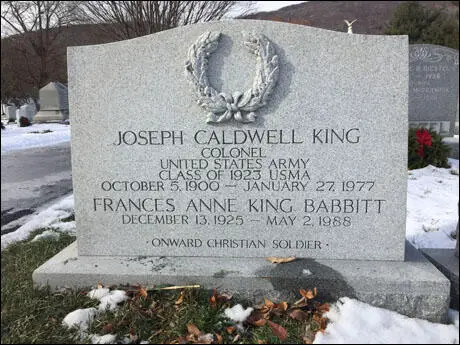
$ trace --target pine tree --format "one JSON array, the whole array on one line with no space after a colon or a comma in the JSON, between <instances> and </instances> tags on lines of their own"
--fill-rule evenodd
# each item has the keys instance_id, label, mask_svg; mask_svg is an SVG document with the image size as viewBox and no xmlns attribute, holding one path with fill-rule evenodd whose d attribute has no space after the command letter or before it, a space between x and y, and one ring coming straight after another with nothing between
<instances>
[{"instance_id":1,"label":"pine tree","mask_svg":"<svg viewBox=\"0 0 460 345\"><path fill-rule=\"evenodd\" d=\"M449 14L441 9L433 10L426 7L415 1L411 1L402 4L395 10L389 27L385 30L385 34L394 35L409 35L409 44L433 44L447 46L455 49L459 49L459 33L458 8L455 15Z\"/></svg>"}]
</instances>

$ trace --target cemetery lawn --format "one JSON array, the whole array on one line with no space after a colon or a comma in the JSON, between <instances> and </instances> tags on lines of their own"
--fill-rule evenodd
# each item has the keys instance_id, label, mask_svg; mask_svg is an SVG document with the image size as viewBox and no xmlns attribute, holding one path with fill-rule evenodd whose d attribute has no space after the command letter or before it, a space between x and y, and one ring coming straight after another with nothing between
<instances>
[{"instance_id":1,"label":"cemetery lawn","mask_svg":"<svg viewBox=\"0 0 460 345\"><path fill-rule=\"evenodd\" d=\"M61 291L57 293L51 293L45 289L33 289L32 272L43 263L75 240L74 236L63 234L54 240L29 241L45 229L33 231L28 240L11 244L2 252L1 271L1 295L2 309L1 314L2 344L19 343L91 343L100 338L90 338L93 334L104 335L112 334L112 338L108 337L101 339L116 339L125 343L139 343L143 340L152 343L192 343L196 342L207 343L212 339L216 343L280 343L280 337L287 343L303 343L307 323L316 331L322 326L317 321L322 319L315 315L316 321L310 322L311 316L301 321L292 319L281 304L272 306L269 317L271 325L267 324L260 326L245 324L241 326L224 316L224 310L237 304L230 296L222 295L197 288L187 289L159 290L163 287L148 289L140 286L116 287L127 292L128 299L115 310L102 313L92 322L86 331L80 331L75 328L68 329L61 324L67 314L77 309L97 308L99 301L88 297L88 291ZM263 323L263 317L255 323ZM246 307L247 302L239 301ZM299 318L305 316L299 313ZM324 318L322 328L326 323Z\"/></svg>"}]
</instances>

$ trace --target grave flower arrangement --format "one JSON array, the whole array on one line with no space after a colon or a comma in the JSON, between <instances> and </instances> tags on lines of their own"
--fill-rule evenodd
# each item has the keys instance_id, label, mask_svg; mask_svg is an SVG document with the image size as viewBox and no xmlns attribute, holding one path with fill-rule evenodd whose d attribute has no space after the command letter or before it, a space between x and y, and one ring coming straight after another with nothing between
<instances>
[{"instance_id":1,"label":"grave flower arrangement","mask_svg":"<svg viewBox=\"0 0 460 345\"><path fill-rule=\"evenodd\" d=\"M24 117L20 117L19 121L20 127L26 127L31 125L31 124L28 118Z\"/></svg>"},{"instance_id":2,"label":"grave flower arrangement","mask_svg":"<svg viewBox=\"0 0 460 345\"><path fill-rule=\"evenodd\" d=\"M411 128L409 131L409 136L408 167L409 170L421 168L431 165L438 167L449 167L447 158L450 152L450 147L442 142L442 137L434 131L423 128Z\"/></svg>"}]
</instances>

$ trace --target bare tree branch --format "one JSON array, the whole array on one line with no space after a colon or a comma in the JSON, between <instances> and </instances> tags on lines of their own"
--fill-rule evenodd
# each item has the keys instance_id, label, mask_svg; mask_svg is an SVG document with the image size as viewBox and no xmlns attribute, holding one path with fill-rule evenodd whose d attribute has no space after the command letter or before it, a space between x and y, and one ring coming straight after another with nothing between
<instances>
[{"instance_id":1,"label":"bare tree branch","mask_svg":"<svg viewBox=\"0 0 460 345\"><path fill-rule=\"evenodd\" d=\"M86 1L81 4L81 8L83 12L82 22L86 23L101 24L100 29L110 34L116 39L120 40L133 38L153 33L183 25L187 25L221 19L233 8L238 5L238 1Z\"/></svg>"},{"instance_id":2,"label":"bare tree branch","mask_svg":"<svg viewBox=\"0 0 460 345\"><path fill-rule=\"evenodd\" d=\"M1 13L2 25L9 31L23 38L25 44L17 45L17 50L26 59L29 72L28 77L36 88L39 89L49 82L49 78L50 70L55 62L57 48L55 43L64 26L71 24L74 20L78 12L79 3L74 1L2 1Z\"/></svg>"}]
</instances>

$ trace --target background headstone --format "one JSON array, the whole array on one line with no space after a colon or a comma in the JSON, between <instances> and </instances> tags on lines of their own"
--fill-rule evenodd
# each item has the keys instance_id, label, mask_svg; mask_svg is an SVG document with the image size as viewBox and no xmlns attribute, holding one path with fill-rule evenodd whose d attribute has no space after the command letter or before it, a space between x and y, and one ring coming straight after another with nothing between
<instances>
[{"instance_id":1,"label":"background headstone","mask_svg":"<svg viewBox=\"0 0 460 345\"><path fill-rule=\"evenodd\" d=\"M453 136L458 109L459 75L459 52L453 49L437 45L423 44L414 44L409 46L409 78L410 82L409 95L409 125L412 127L423 127L435 130L438 133L443 136Z\"/></svg>"},{"instance_id":2,"label":"background headstone","mask_svg":"<svg viewBox=\"0 0 460 345\"><path fill-rule=\"evenodd\" d=\"M68 90L66 86L61 83L57 82L51 82L39 90L40 104L40 109L35 117L34 122L61 122L67 120L69 117L68 94Z\"/></svg>"},{"instance_id":3,"label":"background headstone","mask_svg":"<svg viewBox=\"0 0 460 345\"><path fill-rule=\"evenodd\" d=\"M12 105L8 105L6 109L6 114L8 118L8 121L15 121L16 119L16 106Z\"/></svg>"},{"instance_id":4,"label":"background headstone","mask_svg":"<svg viewBox=\"0 0 460 345\"><path fill-rule=\"evenodd\" d=\"M26 103L19 108L19 117L16 119L18 123L21 117L25 117L26 118L31 122L33 121L35 114L35 105L29 104L31 103Z\"/></svg>"}]
</instances>

